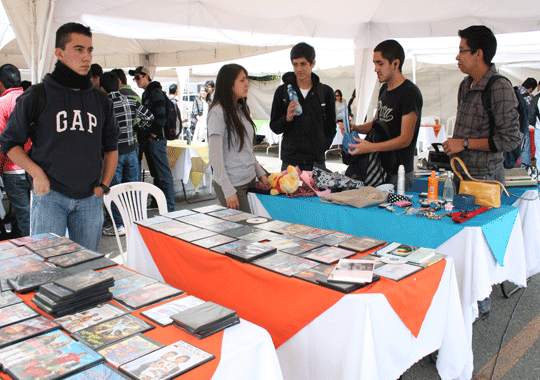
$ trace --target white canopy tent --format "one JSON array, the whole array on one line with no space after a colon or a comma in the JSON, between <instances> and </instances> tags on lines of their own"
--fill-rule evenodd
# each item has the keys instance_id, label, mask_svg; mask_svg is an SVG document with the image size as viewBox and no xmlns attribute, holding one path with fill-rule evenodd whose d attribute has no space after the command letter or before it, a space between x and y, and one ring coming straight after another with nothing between
<instances>
[{"instance_id":1,"label":"white canopy tent","mask_svg":"<svg viewBox=\"0 0 540 380\"><path fill-rule=\"evenodd\" d=\"M495 33L505 33L540 30L540 8L535 0L524 0L517 2L510 0L466 0L456 3L440 0L413 0L406 2L395 0L346 0L324 1L252 0L248 2L233 0L118 0L114 2L102 0L2 0L23 55L35 78L39 78L52 67L54 31L64 22L77 21L91 26L96 33L125 39L190 41L201 47L205 43L227 44L222 51L237 49L237 57L250 55L237 46L266 47L281 47L293 44L302 39L312 43L318 48L330 47L347 40L355 49L355 86L358 90L359 115L365 114L377 79L372 73L372 47L385 38L405 38L455 36L458 29L474 24L484 24L492 28ZM132 60L133 65L144 62L150 66L157 66L162 57L173 66L178 66L179 54L157 52ZM216 48L213 53L216 58L220 49ZM123 46L126 41L121 41L118 46Z\"/></svg>"}]
</instances>

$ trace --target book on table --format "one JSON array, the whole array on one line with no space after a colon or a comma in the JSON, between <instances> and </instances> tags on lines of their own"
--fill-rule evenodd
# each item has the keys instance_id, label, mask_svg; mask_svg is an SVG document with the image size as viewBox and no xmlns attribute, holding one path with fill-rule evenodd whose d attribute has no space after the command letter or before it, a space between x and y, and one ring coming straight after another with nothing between
<instances>
[{"instance_id":1,"label":"book on table","mask_svg":"<svg viewBox=\"0 0 540 380\"><path fill-rule=\"evenodd\" d=\"M16 276L9 279L8 280L9 285L16 291L20 293L27 292L34 290L39 287L39 286L71 275L69 272L62 268L51 268L45 270L27 273Z\"/></svg>"},{"instance_id":2,"label":"book on table","mask_svg":"<svg viewBox=\"0 0 540 380\"><path fill-rule=\"evenodd\" d=\"M224 253L228 256L236 260L243 262L249 262L253 260L274 252L276 252L276 248L269 245L256 242L241 246L239 246Z\"/></svg>"},{"instance_id":3,"label":"book on table","mask_svg":"<svg viewBox=\"0 0 540 380\"><path fill-rule=\"evenodd\" d=\"M34 317L40 314L24 303L17 303L1 308L0 311L0 327L6 326L15 323Z\"/></svg>"},{"instance_id":4,"label":"book on table","mask_svg":"<svg viewBox=\"0 0 540 380\"><path fill-rule=\"evenodd\" d=\"M158 282L137 289L114 297L116 301L117 301L133 309L138 309L152 304L167 298L180 295L183 291L166 284Z\"/></svg>"},{"instance_id":5,"label":"book on table","mask_svg":"<svg viewBox=\"0 0 540 380\"><path fill-rule=\"evenodd\" d=\"M355 255L355 252L350 250L332 246L321 246L323 247L316 248L301 255L304 257L321 263L332 264L337 262L341 259Z\"/></svg>"},{"instance_id":6,"label":"book on table","mask_svg":"<svg viewBox=\"0 0 540 380\"><path fill-rule=\"evenodd\" d=\"M88 380L92 379L115 380L130 380L130 377L120 372L116 369L109 365L105 363L101 363L87 369L77 373L69 377L65 378L65 380Z\"/></svg>"},{"instance_id":7,"label":"book on table","mask_svg":"<svg viewBox=\"0 0 540 380\"><path fill-rule=\"evenodd\" d=\"M403 259L400 261L406 262L410 262L418 264L429 259L434 256L435 250L431 248L425 248L403 244L398 243L394 242L382 248L376 252L377 255L385 257Z\"/></svg>"},{"instance_id":8,"label":"book on table","mask_svg":"<svg viewBox=\"0 0 540 380\"><path fill-rule=\"evenodd\" d=\"M411 275L423 269L421 266L405 263L398 264L388 264L378 268L374 270L374 273L386 278L396 281L398 281Z\"/></svg>"},{"instance_id":9,"label":"book on table","mask_svg":"<svg viewBox=\"0 0 540 380\"><path fill-rule=\"evenodd\" d=\"M239 318L236 311L210 301L204 303L172 315L171 318L176 326L200 339L204 338L235 324L239 323Z\"/></svg>"},{"instance_id":10,"label":"book on table","mask_svg":"<svg viewBox=\"0 0 540 380\"><path fill-rule=\"evenodd\" d=\"M216 233L222 233L229 230L243 226L241 224L223 220L222 221L221 223L212 224L208 226L205 227L205 230L212 231Z\"/></svg>"},{"instance_id":11,"label":"book on table","mask_svg":"<svg viewBox=\"0 0 540 380\"><path fill-rule=\"evenodd\" d=\"M374 262L370 260L354 259L340 259L332 271L328 278L328 281L338 282L369 283L372 281L374 266Z\"/></svg>"},{"instance_id":12,"label":"book on table","mask_svg":"<svg viewBox=\"0 0 540 380\"><path fill-rule=\"evenodd\" d=\"M7 291L0 293L0 308L7 306L13 305L14 304L23 302L23 299L16 295L11 291Z\"/></svg>"},{"instance_id":13,"label":"book on table","mask_svg":"<svg viewBox=\"0 0 540 380\"><path fill-rule=\"evenodd\" d=\"M58 329L62 326L44 315L40 315L33 318L29 319L7 326L0 328L0 348L2 348L17 342L54 330Z\"/></svg>"},{"instance_id":14,"label":"book on table","mask_svg":"<svg viewBox=\"0 0 540 380\"><path fill-rule=\"evenodd\" d=\"M354 236L349 234L338 232L332 231L331 233L312 239L313 242L321 243L321 244L330 246L334 246L351 239L355 237Z\"/></svg>"},{"instance_id":15,"label":"book on table","mask_svg":"<svg viewBox=\"0 0 540 380\"><path fill-rule=\"evenodd\" d=\"M129 336L151 330L156 327L131 314L126 314L121 316L86 328L78 331L72 334L72 337L82 342L92 349L98 349L104 346L123 339Z\"/></svg>"},{"instance_id":16,"label":"book on table","mask_svg":"<svg viewBox=\"0 0 540 380\"><path fill-rule=\"evenodd\" d=\"M115 298L120 295L137 289L154 283L159 282L158 281L150 277L142 275L137 273L127 277L119 279L114 282L114 286L110 289Z\"/></svg>"},{"instance_id":17,"label":"book on table","mask_svg":"<svg viewBox=\"0 0 540 380\"><path fill-rule=\"evenodd\" d=\"M119 369L128 374L136 379L153 380L166 380L174 378L183 374L215 358L214 355L203 350L184 341L179 341L168 346L159 349L139 358L120 366Z\"/></svg>"},{"instance_id":18,"label":"book on table","mask_svg":"<svg viewBox=\"0 0 540 380\"><path fill-rule=\"evenodd\" d=\"M173 323L172 319L169 317L175 314L206 302L198 298L190 295L171 301L141 312L141 315L149 319L154 322L163 327L167 326Z\"/></svg>"},{"instance_id":19,"label":"book on table","mask_svg":"<svg viewBox=\"0 0 540 380\"><path fill-rule=\"evenodd\" d=\"M350 239L345 241L338 244L338 246L347 249L357 252L364 252L371 249L382 245L386 243L386 241L365 236L359 237L354 236Z\"/></svg>"},{"instance_id":20,"label":"book on table","mask_svg":"<svg viewBox=\"0 0 540 380\"><path fill-rule=\"evenodd\" d=\"M51 380L65 377L104 361L103 357L85 345L74 340L59 330L55 330L11 345L0 349L0 361L3 371L14 379L27 380L36 379Z\"/></svg>"},{"instance_id":21,"label":"book on table","mask_svg":"<svg viewBox=\"0 0 540 380\"><path fill-rule=\"evenodd\" d=\"M103 356L104 356L108 363L117 368L121 365L143 356L158 349L164 347L164 345L140 333L139 333L101 348L97 352Z\"/></svg>"},{"instance_id":22,"label":"book on table","mask_svg":"<svg viewBox=\"0 0 540 380\"><path fill-rule=\"evenodd\" d=\"M63 329L71 334L80 330L129 313L127 310L111 303L105 303L103 304L77 313L66 315L54 320L61 325Z\"/></svg>"}]
</instances>

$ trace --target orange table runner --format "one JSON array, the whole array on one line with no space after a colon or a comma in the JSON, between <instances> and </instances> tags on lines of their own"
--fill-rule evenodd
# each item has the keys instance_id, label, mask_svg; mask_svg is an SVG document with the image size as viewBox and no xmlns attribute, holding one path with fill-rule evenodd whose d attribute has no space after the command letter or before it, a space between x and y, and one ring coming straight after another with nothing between
<instances>
[{"instance_id":1,"label":"orange table runner","mask_svg":"<svg viewBox=\"0 0 540 380\"><path fill-rule=\"evenodd\" d=\"M437 137L442 127L442 125L438 124L434 124L432 125L421 125L421 127L430 127L434 129L434 133L436 137Z\"/></svg>"},{"instance_id":2,"label":"orange table runner","mask_svg":"<svg viewBox=\"0 0 540 380\"><path fill-rule=\"evenodd\" d=\"M250 264L237 261L225 256L141 226L137 226L144 241L165 282L207 301L212 301L236 310L241 317L266 329L271 335L276 348L282 344L342 298L345 294L295 278L290 278ZM383 278L379 281L353 293L383 293L392 307L412 333L417 337L433 297L438 288L445 266L444 260L397 282Z\"/></svg>"},{"instance_id":3,"label":"orange table runner","mask_svg":"<svg viewBox=\"0 0 540 380\"><path fill-rule=\"evenodd\" d=\"M177 328L172 325L165 327L161 327L145 317L140 315L140 312L154 307L163 303L170 302L171 298L159 303L130 312L134 315L157 327L143 334L165 345L168 345L180 340L183 340L201 349L211 353L216 357L213 360L193 369L179 377L183 380L192 380L211 379L215 372L220 362L223 335L223 331L210 336L204 339L200 340ZM37 307L31 300L35 296L33 292L25 294L17 294L31 307L43 315L50 317L50 316ZM12 378L5 373L0 373L0 379L10 380ZM123 306L113 301L111 301L116 305ZM185 297L185 293L182 296L177 298Z\"/></svg>"}]
</instances>

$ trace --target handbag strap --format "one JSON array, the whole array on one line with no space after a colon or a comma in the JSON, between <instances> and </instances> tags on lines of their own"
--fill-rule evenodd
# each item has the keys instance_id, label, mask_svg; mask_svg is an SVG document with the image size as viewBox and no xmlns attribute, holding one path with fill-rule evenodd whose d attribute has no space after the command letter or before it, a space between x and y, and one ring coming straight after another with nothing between
<instances>
[{"instance_id":1,"label":"handbag strap","mask_svg":"<svg viewBox=\"0 0 540 380\"><path fill-rule=\"evenodd\" d=\"M322 191L315 190L311 185L309 175L306 171L302 171L300 174L300 179L302 179L303 183L307 185L311 190L313 190L318 197L323 197L331 193L331 190L329 189Z\"/></svg>"},{"instance_id":2,"label":"handbag strap","mask_svg":"<svg viewBox=\"0 0 540 380\"><path fill-rule=\"evenodd\" d=\"M500 185L503 190L507 196L510 196L504 185L501 182L493 180L479 180L472 177L468 171L466 166L462 160L458 157L453 157L450 162L453 171L460 179L462 181L464 180L460 173L456 170L455 166L455 162L458 162L465 173L471 180L476 182L483 183L491 183Z\"/></svg>"}]
</instances>

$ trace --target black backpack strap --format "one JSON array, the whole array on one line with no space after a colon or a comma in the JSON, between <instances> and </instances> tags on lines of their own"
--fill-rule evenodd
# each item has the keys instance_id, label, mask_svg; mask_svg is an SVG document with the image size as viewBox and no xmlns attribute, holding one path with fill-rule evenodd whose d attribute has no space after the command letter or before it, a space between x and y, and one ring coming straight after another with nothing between
<instances>
[{"instance_id":1,"label":"black backpack strap","mask_svg":"<svg viewBox=\"0 0 540 380\"><path fill-rule=\"evenodd\" d=\"M106 110L110 107L109 98L107 94L105 92L98 89L96 89L101 104L103 109Z\"/></svg>"},{"instance_id":2,"label":"black backpack strap","mask_svg":"<svg viewBox=\"0 0 540 380\"><path fill-rule=\"evenodd\" d=\"M36 130L35 129L38 122L38 118L45 108L46 102L46 96L45 85L42 81L40 84L33 85L31 89L34 95L34 98L32 104L32 111L29 124L30 124L30 129Z\"/></svg>"},{"instance_id":3,"label":"black backpack strap","mask_svg":"<svg viewBox=\"0 0 540 380\"><path fill-rule=\"evenodd\" d=\"M489 80L485 88L482 93L482 99L483 105L488 114L489 122L489 136L488 140L489 146L491 152L497 152L497 149L493 141L494 132L495 128L495 121L493 111L491 107L491 88L494 82L501 78L508 79L503 76L496 74L494 74Z\"/></svg>"}]
</instances>

